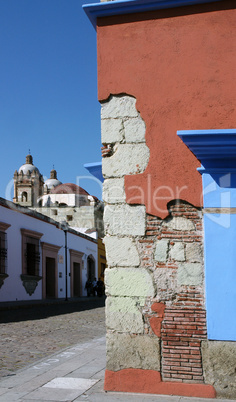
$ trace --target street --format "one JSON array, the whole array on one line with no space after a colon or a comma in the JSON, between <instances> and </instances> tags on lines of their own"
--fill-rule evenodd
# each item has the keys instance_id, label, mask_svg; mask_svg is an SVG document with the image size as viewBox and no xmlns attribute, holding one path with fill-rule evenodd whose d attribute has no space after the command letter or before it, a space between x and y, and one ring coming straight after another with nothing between
<instances>
[{"instance_id":1,"label":"street","mask_svg":"<svg viewBox=\"0 0 236 402\"><path fill-rule=\"evenodd\" d=\"M70 346L80 343L86 342L105 335L104 299L96 298L86 299L45 305L23 306L19 308L0 311L0 335L1 339L0 358L0 377L8 376L16 370L24 367Z\"/></svg>"}]
</instances>

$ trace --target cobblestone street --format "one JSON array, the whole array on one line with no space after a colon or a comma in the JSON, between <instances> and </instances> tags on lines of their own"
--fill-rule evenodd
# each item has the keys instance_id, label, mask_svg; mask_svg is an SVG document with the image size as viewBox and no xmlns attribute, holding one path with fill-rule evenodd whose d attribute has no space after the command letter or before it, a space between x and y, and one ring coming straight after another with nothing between
<instances>
[{"instance_id":1,"label":"cobblestone street","mask_svg":"<svg viewBox=\"0 0 236 402\"><path fill-rule=\"evenodd\" d=\"M26 306L15 309L11 309L0 311L0 335L1 339L0 358L0 377L9 376L13 372L18 369L26 366L72 345L91 340L105 335L104 300L97 298L88 300L80 300L76 302L69 302L45 305L35 305L32 307Z\"/></svg>"}]
</instances>

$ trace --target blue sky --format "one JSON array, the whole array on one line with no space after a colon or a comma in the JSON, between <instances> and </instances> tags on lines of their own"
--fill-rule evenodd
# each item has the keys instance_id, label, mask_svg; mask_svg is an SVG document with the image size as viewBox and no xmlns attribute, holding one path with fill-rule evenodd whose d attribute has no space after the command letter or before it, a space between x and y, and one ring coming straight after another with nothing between
<instances>
[{"instance_id":1,"label":"blue sky","mask_svg":"<svg viewBox=\"0 0 236 402\"><path fill-rule=\"evenodd\" d=\"M87 176L92 178L83 166L84 163L101 161L100 118L100 107L97 96L96 33L82 8L83 4L99 2L90 0L0 0L0 133L1 137L0 160L1 177L0 184L0 197L9 198L12 194L12 178L15 170L25 163L25 157L30 149L34 163L47 179L54 164L60 181L78 183L92 194L101 198L101 187L90 179L82 179L78 182L78 177Z\"/></svg>"}]
</instances>

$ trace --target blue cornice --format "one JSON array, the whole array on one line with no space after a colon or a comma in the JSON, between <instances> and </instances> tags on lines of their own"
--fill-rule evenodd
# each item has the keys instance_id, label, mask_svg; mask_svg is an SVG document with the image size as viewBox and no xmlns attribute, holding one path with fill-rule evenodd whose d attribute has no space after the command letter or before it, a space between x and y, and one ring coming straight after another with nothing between
<instances>
[{"instance_id":1,"label":"blue cornice","mask_svg":"<svg viewBox=\"0 0 236 402\"><path fill-rule=\"evenodd\" d=\"M236 168L236 129L217 129L215 130L202 130L178 131L177 134L181 139L201 162L204 168L209 171L219 172L226 169L228 171ZM202 173L203 169L198 170Z\"/></svg>"},{"instance_id":2,"label":"blue cornice","mask_svg":"<svg viewBox=\"0 0 236 402\"><path fill-rule=\"evenodd\" d=\"M221 1L223 0L119 0L115 1L111 1L99 3L89 4L83 5L83 8L94 27L96 28L97 18L104 17L119 15L144 12L185 6L201 4Z\"/></svg>"},{"instance_id":3,"label":"blue cornice","mask_svg":"<svg viewBox=\"0 0 236 402\"><path fill-rule=\"evenodd\" d=\"M84 164L84 168L86 168L89 172L91 174L95 177L100 181L103 182L104 180L102 173L102 162L96 162L94 163L90 163Z\"/></svg>"}]
</instances>

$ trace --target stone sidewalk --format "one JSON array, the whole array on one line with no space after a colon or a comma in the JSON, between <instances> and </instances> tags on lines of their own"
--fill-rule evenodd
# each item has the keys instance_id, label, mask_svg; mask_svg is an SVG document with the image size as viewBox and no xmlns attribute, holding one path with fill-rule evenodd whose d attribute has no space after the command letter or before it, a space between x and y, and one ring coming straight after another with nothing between
<instances>
[{"instance_id":1,"label":"stone sidewalk","mask_svg":"<svg viewBox=\"0 0 236 402\"><path fill-rule=\"evenodd\" d=\"M183 397L140 394L114 393L107 393L103 391L103 386L105 367L105 337L99 337L87 342L81 343L69 348L63 350L23 369L17 371L11 375L4 378L0 381L0 402L7 402L20 401L24 402L43 401L67 402L86 401L93 402L134 401L140 402L144 401L163 402L202 402L206 401L210 402L217 401L214 399L192 398ZM229 400L218 399L219 402L229 402Z\"/></svg>"}]
</instances>

